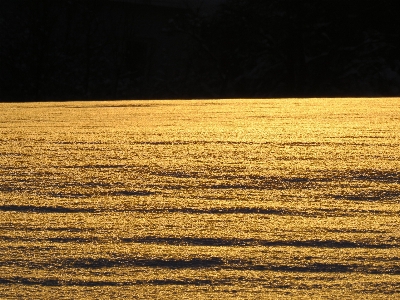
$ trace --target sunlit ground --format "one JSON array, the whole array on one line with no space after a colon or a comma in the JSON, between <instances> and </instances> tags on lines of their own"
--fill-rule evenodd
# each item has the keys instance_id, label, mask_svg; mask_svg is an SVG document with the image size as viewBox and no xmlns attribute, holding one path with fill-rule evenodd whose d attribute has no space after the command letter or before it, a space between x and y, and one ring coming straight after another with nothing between
<instances>
[{"instance_id":1,"label":"sunlit ground","mask_svg":"<svg viewBox=\"0 0 400 300\"><path fill-rule=\"evenodd\" d=\"M81 102L0 104L0 298L10 299L69 298L185 298L189 299L324 298L342 297L371 299L400 297L400 226L400 98L384 99L311 99Z\"/></svg>"}]
</instances>

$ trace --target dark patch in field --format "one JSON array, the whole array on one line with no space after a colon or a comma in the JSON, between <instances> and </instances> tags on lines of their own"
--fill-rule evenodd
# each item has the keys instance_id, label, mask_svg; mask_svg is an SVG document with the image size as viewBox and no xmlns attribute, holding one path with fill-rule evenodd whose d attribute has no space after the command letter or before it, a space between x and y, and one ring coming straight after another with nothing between
<instances>
[{"instance_id":1,"label":"dark patch in field","mask_svg":"<svg viewBox=\"0 0 400 300\"><path fill-rule=\"evenodd\" d=\"M0 206L0 211L6 211L23 212L44 213L88 213L95 212L95 210L90 208L71 208L59 206L44 206L24 205L4 205Z\"/></svg>"},{"instance_id":2,"label":"dark patch in field","mask_svg":"<svg viewBox=\"0 0 400 300\"><path fill-rule=\"evenodd\" d=\"M296 247L328 248L355 248L378 249L382 249L398 247L400 245L394 244L388 244L382 243L382 244L362 242L326 240L310 240L300 241L292 240L284 241L280 240L276 241L272 241L256 239L238 239L234 238L230 239L222 238L207 238L185 237L166 237L146 236L148 237L136 238L122 238L121 241L127 243L161 244L176 245L199 246L256 246L279 247L285 246Z\"/></svg>"},{"instance_id":3,"label":"dark patch in field","mask_svg":"<svg viewBox=\"0 0 400 300\"><path fill-rule=\"evenodd\" d=\"M306 215L310 216L315 214L312 212L300 211L281 208L274 208L242 207L229 207L227 208L210 208L206 209L188 208L176 208L178 209L171 208L166 210L169 212L177 212L199 214L251 214L274 215Z\"/></svg>"},{"instance_id":4,"label":"dark patch in field","mask_svg":"<svg viewBox=\"0 0 400 300\"><path fill-rule=\"evenodd\" d=\"M155 259L133 258L119 258L115 259L107 258L83 258L79 259L73 259L61 261L60 264L61 267L86 268L94 268L117 267L129 267L133 266L144 267L154 267L174 269L191 268L205 268L216 267L222 265L223 263L222 259L218 258L209 258L207 259L195 258L184 260L186 259Z\"/></svg>"},{"instance_id":5,"label":"dark patch in field","mask_svg":"<svg viewBox=\"0 0 400 300\"><path fill-rule=\"evenodd\" d=\"M346 173L346 176L350 179L354 180L369 181L381 182L388 183L400 183L400 172L396 171L384 171L378 170L371 169L367 170L356 170Z\"/></svg>"},{"instance_id":6,"label":"dark patch in field","mask_svg":"<svg viewBox=\"0 0 400 300\"><path fill-rule=\"evenodd\" d=\"M190 278L176 279L162 279L144 280L122 281L113 281L91 280L63 280L59 279L39 278L32 278L17 276L13 277L7 278L0 278L0 284L7 285L15 284L33 286L31 285L46 286L77 286L90 287L117 286L123 286L146 285L182 285L187 286L192 285L199 286L208 285L225 284L231 281L228 279L215 280L203 279L194 279Z\"/></svg>"},{"instance_id":7,"label":"dark patch in field","mask_svg":"<svg viewBox=\"0 0 400 300\"><path fill-rule=\"evenodd\" d=\"M275 266L270 267L270 269L276 271L299 272L301 273L306 272L318 273L323 272L341 273L352 272L356 267L349 265L334 263L330 264L326 263L315 263L310 265L300 266L296 265L292 266L285 265Z\"/></svg>"}]
</instances>

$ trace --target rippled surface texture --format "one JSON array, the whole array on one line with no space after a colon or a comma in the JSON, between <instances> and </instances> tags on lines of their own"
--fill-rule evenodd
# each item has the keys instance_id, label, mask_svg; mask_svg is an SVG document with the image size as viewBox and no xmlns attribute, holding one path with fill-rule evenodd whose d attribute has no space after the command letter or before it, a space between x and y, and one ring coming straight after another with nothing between
<instances>
[{"instance_id":1,"label":"rippled surface texture","mask_svg":"<svg viewBox=\"0 0 400 300\"><path fill-rule=\"evenodd\" d=\"M32 299L47 298L82 299L87 298L210 299L305 298L309 297L392 298L400 297L400 99L283 99L275 100L66 102L52 103L0 104L0 299Z\"/></svg>"}]
</instances>

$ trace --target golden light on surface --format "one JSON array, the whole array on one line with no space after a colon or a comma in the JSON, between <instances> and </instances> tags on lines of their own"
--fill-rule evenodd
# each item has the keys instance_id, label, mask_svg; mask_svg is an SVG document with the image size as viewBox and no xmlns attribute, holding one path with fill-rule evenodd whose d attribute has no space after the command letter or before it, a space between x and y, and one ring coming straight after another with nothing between
<instances>
[{"instance_id":1,"label":"golden light on surface","mask_svg":"<svg viewBox=\"0 0 400 300\"><path fill-rule=\"evenodd\" d=\"M272 297L327 297L334 294L356 299L363 292L375 297L398 296L399 265L400 133L400 99L314 99L244 100L65 102L61 103L0 104L0 173L0 236L2 253L0 263L0 298L41 298L49 296L87 298L95 297L182 298L231 298L248 299L268 295Z\"/></svg>"}]
</instances>

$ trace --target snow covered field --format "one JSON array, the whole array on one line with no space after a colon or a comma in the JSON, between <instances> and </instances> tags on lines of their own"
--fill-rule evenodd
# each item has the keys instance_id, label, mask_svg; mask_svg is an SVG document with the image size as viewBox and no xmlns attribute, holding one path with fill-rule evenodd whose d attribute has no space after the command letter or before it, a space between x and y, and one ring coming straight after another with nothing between
<instances>
[{"instance_id":1,"label":"snow covered field","mask_svg":"<svg viewBox=\"0 0 400 300\"><path fill-rule=\"evenodd\" d=\"M210 299L233 298L237 299L347 296L351 298L399 297L400 285L400 205L400 99L375 99L200 100L192 101L124 101L0 104L0 299L45 298L81 299L85 298Z\"/></svg>"}]
</instances>

